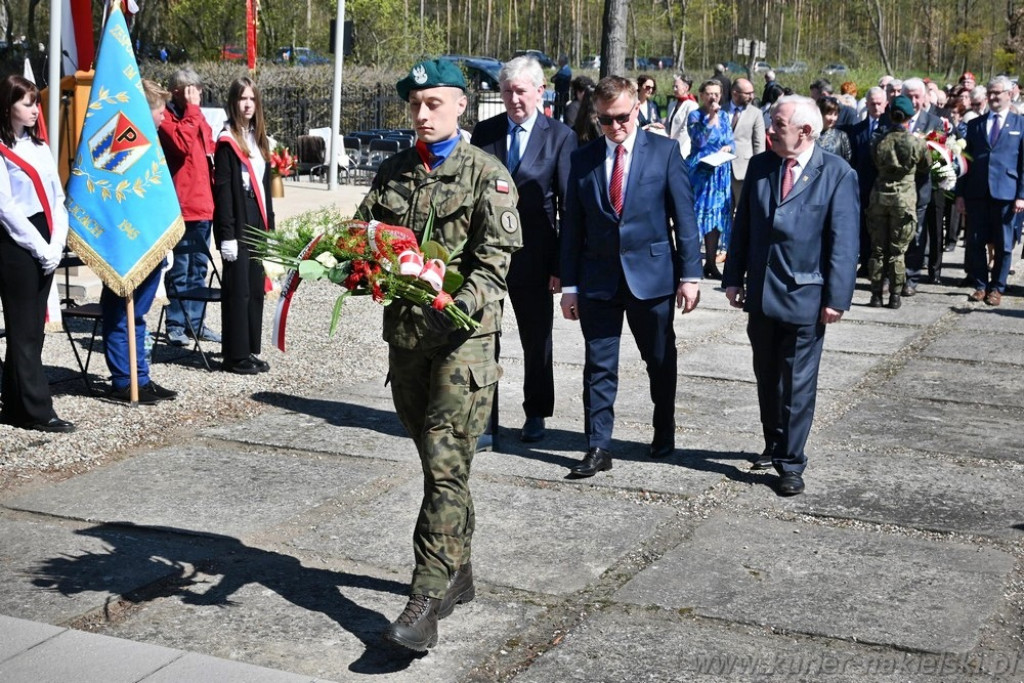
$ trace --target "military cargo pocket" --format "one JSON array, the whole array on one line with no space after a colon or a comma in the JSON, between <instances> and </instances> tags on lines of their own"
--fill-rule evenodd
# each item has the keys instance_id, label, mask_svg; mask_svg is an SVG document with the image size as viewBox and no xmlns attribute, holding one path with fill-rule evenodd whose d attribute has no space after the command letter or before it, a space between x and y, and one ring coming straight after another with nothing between
<instances>
[{"instance_id":1,"label":"military cargo pocket","mask_svg":"<svg viewBox=\"0 0 1024 683\"><path fill-rule=\"evenodd\" d=\"M469 372L471 380L469 389L470 393L469 409L466 418L465 430L468 436L475 437L483 432L490 418L496 386L502 374L500 366L494 358L469 364Z\"/></svg>"}]
</instances>

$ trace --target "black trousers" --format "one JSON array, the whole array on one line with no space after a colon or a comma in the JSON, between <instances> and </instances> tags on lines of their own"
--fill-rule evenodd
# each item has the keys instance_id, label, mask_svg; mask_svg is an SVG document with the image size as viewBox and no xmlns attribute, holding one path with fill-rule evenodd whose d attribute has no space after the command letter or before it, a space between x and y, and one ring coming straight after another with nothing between
<instances>
[{"instance_id":1,"label":"black trousers","mask_svg":"<svg viewBox=\"0 0 1024 683\"><path fill-rule=\"evenodd\" d=\"M524 396L523 407L526 417L550 417L553 413L555 397L553 371L553 296L545 282L538 286L509 288L509 295L516 318L519 335L524 355Z\"/></svg>"},{"instance_id":2,"label":"black trousers","mask_svg":"<svg viewBox=\"0 0 1024 683\"><path fill-rule=\"evenodd\" d=\"M50 392L41 357L45 336L44 332L47 299L54 274L44 275L40 263L27 251L15 243L6 230L0 227L0 292L6 336L6 349L1 392L3 406L0 414L4 422L17 426L48 421L55 416ZM41 212L29 218L44 237L48 235L45 216Z\"/></svg>"},{"instance_id":3,"label":"black trousers","mask_svg":"<svg viewBox=\"0 0 1024 683\"><path fill-rule=\"evenodd\" d=\"M262 262L254 257L248 246L243 240L238 240L238 259L233 262L224 262L222 285L222 349L224 363L235 364L245 360L252 354L260 354L261 346L265 275ZM247 225L263 227L262 218L254 199L250 197L247 202Z\"/></svg>"}]
</instances>

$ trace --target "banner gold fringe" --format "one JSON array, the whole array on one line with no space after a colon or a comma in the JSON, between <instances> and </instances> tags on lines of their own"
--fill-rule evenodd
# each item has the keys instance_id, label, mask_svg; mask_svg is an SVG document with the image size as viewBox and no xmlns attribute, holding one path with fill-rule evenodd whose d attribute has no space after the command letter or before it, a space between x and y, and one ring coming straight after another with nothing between
<instances>
[{"instance_id":1,"label":"banner gold fringe","mask_svg":"<svg viewBox=\"0 0 1024 683\"><path fill-rule=\"evenodd\" d=\"M101 280L110 289L121 298L125 298L137 288L166 257L167 252L177 245L184 233L184 222L180 214L160 239L142 256L134 267L122 278L111 268L107 262L73 232L69 232L68 245Z\"/></svg>"}]
</instances>

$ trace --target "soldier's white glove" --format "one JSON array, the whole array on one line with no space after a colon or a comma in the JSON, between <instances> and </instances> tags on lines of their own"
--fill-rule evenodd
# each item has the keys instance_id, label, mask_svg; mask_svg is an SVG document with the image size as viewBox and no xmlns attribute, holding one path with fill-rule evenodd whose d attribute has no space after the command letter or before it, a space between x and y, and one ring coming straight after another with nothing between
<instances>
[{"instance_id":1,"label":"soldier's white glove","mask_svg":"<svg viewBox=\"0 0 1024 683\"><path fill-rule=\"evenodd\" d=\"M226 240L221 243L220 251L223 260L229 262L233 262L237 260L238 256L238 244L237 240Z\"/></svg>"}]
</instances>

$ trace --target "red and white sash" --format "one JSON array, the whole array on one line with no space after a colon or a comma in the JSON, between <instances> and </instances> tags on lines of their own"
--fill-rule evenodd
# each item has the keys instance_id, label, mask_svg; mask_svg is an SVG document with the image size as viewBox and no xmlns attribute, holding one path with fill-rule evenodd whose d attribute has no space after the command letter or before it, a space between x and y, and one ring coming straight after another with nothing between
<instances>
[{"instance_id":1,"label":"red and white sash","mask_svg":"<svg viewBox=\"0 0 1024 683\"><path fill-rule=\"evenodd\" d=\"M263 194L262 177L257 178L248 155L243 154L235 139L229 134L225 135L223 134L219 137L218 142L225 142L231 147L238 157L240 162L248 171L250 179L250 186L255 195L256 200L261 213L264 225L264 230L270 230Z\"/></svg>"}]
</instances>

